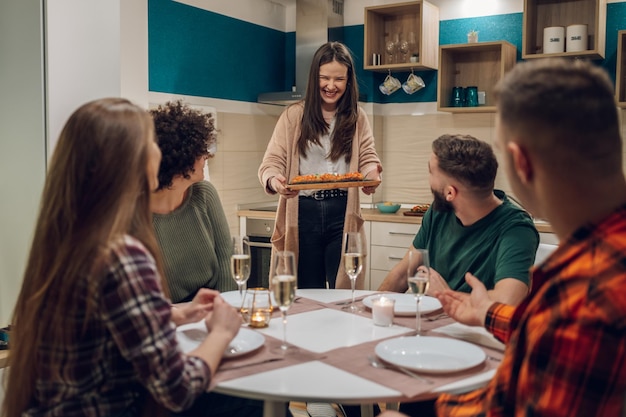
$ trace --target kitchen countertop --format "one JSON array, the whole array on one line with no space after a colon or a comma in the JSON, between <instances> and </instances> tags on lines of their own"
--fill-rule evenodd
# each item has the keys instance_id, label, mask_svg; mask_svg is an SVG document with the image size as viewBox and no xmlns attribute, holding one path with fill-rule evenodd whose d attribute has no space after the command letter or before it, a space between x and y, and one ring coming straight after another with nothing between
<instances>
[{"instance_id":1,"label":"kitchen countertop","mask_svg":"<svg viewBox=\"0 0 626 417\"><path fill-rule=\"evenodd\" d=\"M401 209L395 213L380 213L376 208L365 208L361 210L363 218L367 221L388 222L414 224L421 224L422 218L421 216L406 216L402 213L410 209ZM265 211L247 210L239 210L237 213L239 217L246 217L264 219L275 219L275 212ZM536 219L535 224L538 232L545 233L552 233L552 230L548 222L537 220Z\"/></svg>"}]
</instances>

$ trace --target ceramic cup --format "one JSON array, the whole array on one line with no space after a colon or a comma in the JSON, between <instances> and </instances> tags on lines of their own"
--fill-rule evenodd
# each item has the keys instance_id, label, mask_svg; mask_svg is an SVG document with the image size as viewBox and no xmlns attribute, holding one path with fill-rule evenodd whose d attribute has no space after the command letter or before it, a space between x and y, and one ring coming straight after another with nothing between
<instances>
[{"instance_id":1,"label":"ceramic cup","mask_svg":"<svg viewBox=\"0 0 626 417\"><path fill-rule=\"evenodd\" d=\"M387 75L387 76L383 82L379 85L379 89L383 94L387 95L391 95L401 87L401 85L400 81L396 78L390 75Z\"/></svg>"},{"instance_id":2,"label":"ceramic cup","mask_svg":"<svg viewBox=\"0 0 626 417\"><path fill-rule=\"evenodd\" d=\"M470 86L465 89L465 98L466 106L469 107L477 107L478 105L478 91L476 86Z\"/></svg>"},{"instance_id":3,"label":"ceramic cup","mask_svg":"<svg viewBox=\"0 0 626 417\"><path fill-rule=\"evenodd\" d=\"M462 87L453 87L452 91L451 104L452 107L462 107L464 106L465 98L464 92Z\"/></svg>"},{"instance_id":4,"label":"ceramic cup","mask_svg":"<svg viewBox=\"0 0 626 417\"><path fill-rule=\"evenodd\" d=\"M402 85L403 90L408 94L412 94L426 86L422 78L411 73L406 80Z\"/></svg>"},{"instance_id":5,"label":"ceramic cup","mask_svg":"<svg viewBox=\"0 0 626 417\"><path fill-rule=\"evenodd\" d=\"M250 327L257 328L263 328L268 326L271 318L272 304L269 290L265 288L252 288L246 290L240 311L244 320Z\"/></svg>"}]
</instances>

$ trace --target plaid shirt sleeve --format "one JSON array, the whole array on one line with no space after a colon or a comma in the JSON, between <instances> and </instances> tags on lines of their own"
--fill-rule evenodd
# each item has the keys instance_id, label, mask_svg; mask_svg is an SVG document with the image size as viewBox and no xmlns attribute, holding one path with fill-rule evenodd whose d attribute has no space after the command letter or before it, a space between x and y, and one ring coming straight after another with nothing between
<instances>
[{"instance_id":1,"label":"plaid shirt sleeve","mask_svg":"<svg viewBox=\"0 0 626 417\"><path fill-rule=\"evenodd\" d=\"M131 363L139 380L150 392L155 399L170 410L180 411L191 406L196 398L207 389L210 379L210 369L200 358L185 355L179 350L175 335L175 327L171 321L171 305L162 292L154 260L141 244L128 236L123 244L115 252L116 258L102 287L100 310L111 334L124 359Z\"/></svg>"},{"instance_id":2,"label":"plaid shirt sleeve","mask_svg":"<svg viewBox=\"0 0 626 417\"><path fill-rule=\"evenodd\" d=\"M601 224L579 230L568 242L564 243L540 269L534 270L533 281L540 283L527 303L515 310L515 314L501 305L495 305L489 310L486 326L496 334L506 333L502 326L510 316L511 331L503 360L494 377L485 388L460 396L444 394L437 401L438 416L591 417L618 417L622 415L626 388L626 210L619 210Z\"/></svg>"},{"instance_id":3,"label":"plaid shirt sleeve","mask_svg":"<svg viewBox=\"0 0 626 417\"><path fill-rule=\"evenodd\" d=\"M490 332L498 339L506 343L508 339L511 319L515 311L516 307L496 302L489 308L485 321L485 328Z\"/></svg>"}]
</instances>

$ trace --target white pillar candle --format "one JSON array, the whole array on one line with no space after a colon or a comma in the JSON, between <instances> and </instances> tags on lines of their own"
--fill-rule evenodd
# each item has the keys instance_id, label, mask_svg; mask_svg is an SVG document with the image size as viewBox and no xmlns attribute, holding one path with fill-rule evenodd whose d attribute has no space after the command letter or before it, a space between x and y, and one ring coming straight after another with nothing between
<instances>
[{"instance_id":1,"label":"white pillar candle","mask_svg":"<svg viewBox=\"0 0 626 417\"><path fill-rule=\"evenodd\" d=\"M394 316L395 299L390 298L382 296L377 298L372 301L372 312L374 324L378 326L385 326L387 327L392 325Z\"/></svg>"}]
</instances>

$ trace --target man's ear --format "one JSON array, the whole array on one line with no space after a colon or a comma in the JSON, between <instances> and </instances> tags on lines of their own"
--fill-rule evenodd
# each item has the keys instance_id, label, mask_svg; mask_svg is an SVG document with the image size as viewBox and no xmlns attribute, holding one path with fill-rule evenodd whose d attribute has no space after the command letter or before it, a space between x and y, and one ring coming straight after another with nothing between
<instances>
[{"instance_id":1,"label":"man's ear","mask_svg":"<svg viewBox=\"0 0 626 417\"><path fill-rule=\"evenodd\" d=\"M522 183L526 184L532 180L534 176L533 167L527 151L524 147L515 142L509 142L507 145L507 151L511 154L513 167L516 174Z\"/></svg>"},{"instance_id":2,"label":"man's ear","mask_svg":"<svg viewBox=\"0 0 626 417\"><path fill-rule=\"evenodd\" d=\"M444 196L447 202L448 201L449 202L453 201L456 197L458 193L458 191L456 187L452 185L447 185L444 190L445 194Z\"/></svg>"}]
</instances>

